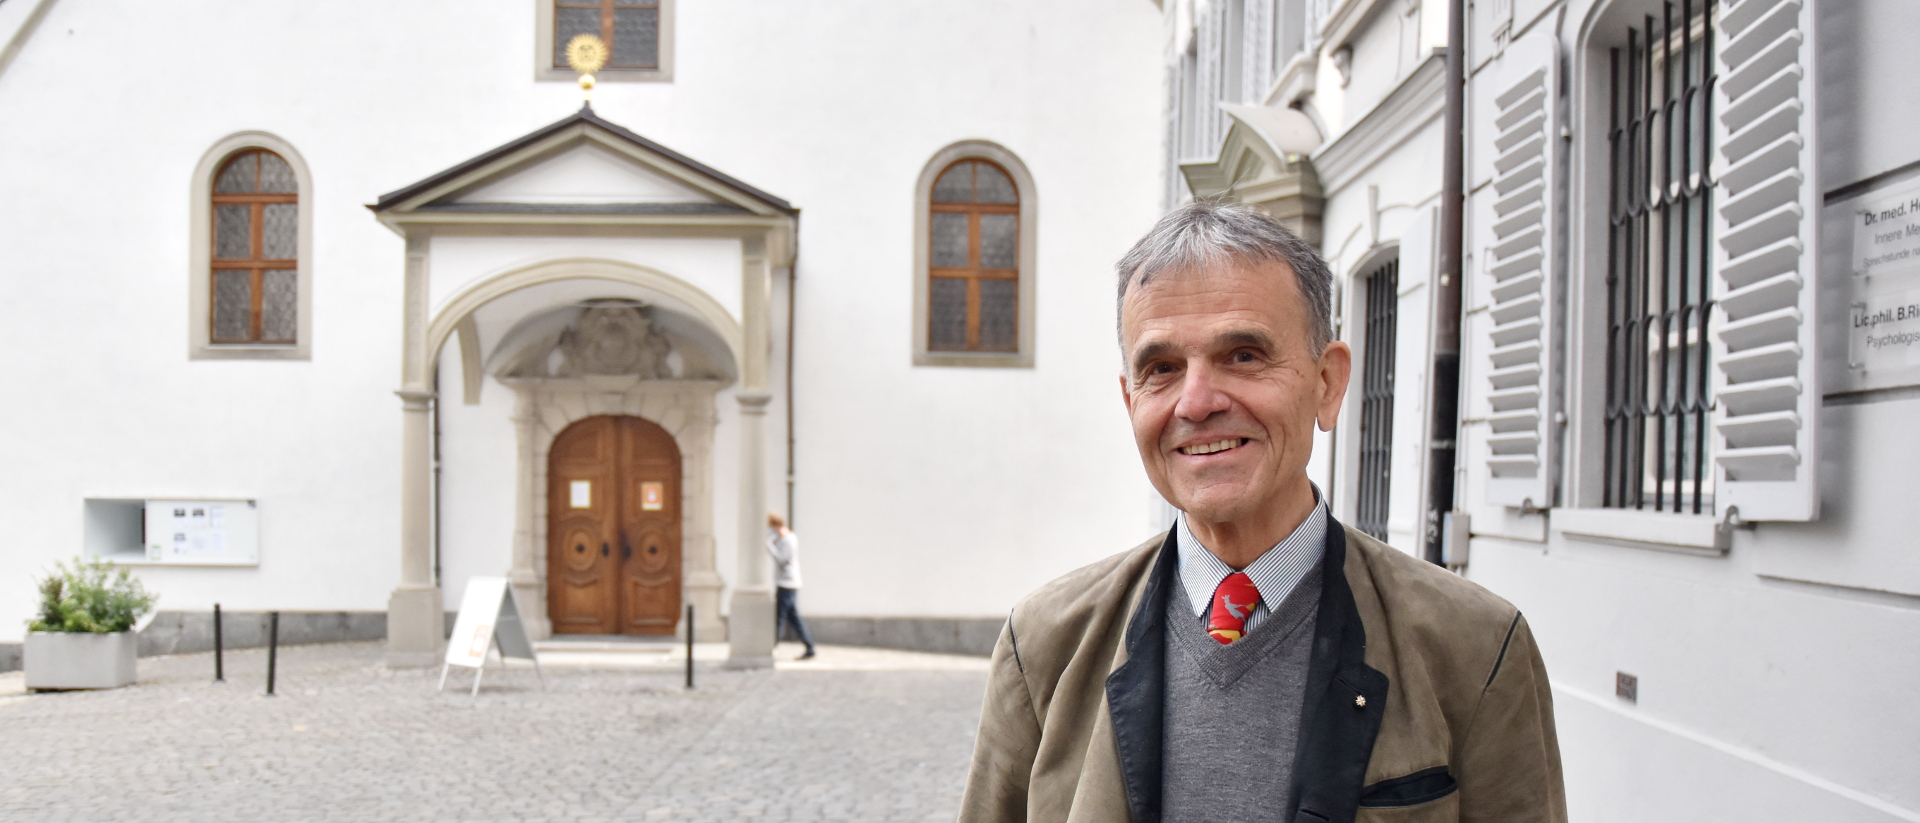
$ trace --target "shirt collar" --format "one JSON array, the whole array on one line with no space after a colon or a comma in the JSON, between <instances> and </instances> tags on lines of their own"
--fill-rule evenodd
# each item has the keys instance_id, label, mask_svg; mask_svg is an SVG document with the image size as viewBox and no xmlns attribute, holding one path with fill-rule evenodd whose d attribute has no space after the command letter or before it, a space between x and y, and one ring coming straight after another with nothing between
<instances>
[{"instance_id":1,"label":"shirt collar","mask_svg":"<svg viewBox=\"0 0 1920 823\"><path fill-rule=\"evenodd\" d=\"M1315 505L1305 520L1289 535L1242 570L1252 579L1267 610L1272 612L1286 598L1323 555L1325 534L1330 517L1325 500L1314 486ZM1177 517L1175 528L1178 566L1181 580L1196 616L1204 616L1220 583L1236 571L1206 548L1191 532L1184 512Z\"/></svg>"}]
</instances>

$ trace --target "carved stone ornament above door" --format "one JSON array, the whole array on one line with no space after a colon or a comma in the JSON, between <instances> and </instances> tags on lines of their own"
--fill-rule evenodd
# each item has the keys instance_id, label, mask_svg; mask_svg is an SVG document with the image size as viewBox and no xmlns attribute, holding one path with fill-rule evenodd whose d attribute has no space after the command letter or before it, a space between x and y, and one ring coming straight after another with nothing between
<instances>
[{"instance_id":1,"label":"carved stone ornament above door","mask_svg":"<svg viewBox=\"0 0 1920 823\"><path fill-rule=\"evenodd\" d=\"M565 325L542 334L508 359L508 366L500 372L502 377L565 378L596 376L631 376L646 379L667 379L709 376L685 374L673 342L656 323L651 308L637 305L595 305L571 311L578 312Z\"/></svg>"},{"instance_id":2,"label":"carved stone ornament above door","mask_svg":"<svg viewBox=\"0 0 1920 823\"><path fill-rule=\"evenodd\" d=\"M594 307L586 309L561 335L557 346L564 359L555 376L618 375L633 375L648 379L661 379L673 377L666 358L672 351L671 342L654 327L648 311L641 307Z\"/></svg>"}]
</instances>

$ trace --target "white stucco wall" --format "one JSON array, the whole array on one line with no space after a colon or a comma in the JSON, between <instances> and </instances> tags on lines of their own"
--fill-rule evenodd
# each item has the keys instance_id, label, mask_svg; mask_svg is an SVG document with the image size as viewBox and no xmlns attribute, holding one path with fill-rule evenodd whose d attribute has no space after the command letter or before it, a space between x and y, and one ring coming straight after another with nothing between
<instances>
[{"instance_id":1,"label":"white stucco wall","mask_svg":"<svg viewBox=\"0 0 1920 823\"><path fill-rule=\"evenodd\" d=\"M1850 396L1827 384L1818 429L1820 517L1812 523L1763 522L1734 532L1725 556L1698 556L1572 539L1552 527L1554 515L1524 517L1484 502L1479 473L1468 471L1462 499L1476 530L1467 576L1513 601L1529 617L1552 679L1573 819L1657 821L1826 819L1856 821L1920 820L1920 774L1913 767L1920 712L1906 696L1920 671L1912 640L1920 630L1920 561L1911 548L1920 519L1910 502L1911 457L1920 447L1910 421L1920 406L1912 388ZM1823 143L1819 190L1829 193L1905 168L1920 156L1907 134L1920 123L1920 107L1887 85L1907 64L1904 33L1920 22L1910 3L1836 4L1819 15L1819 138ZM1603 4L1519 2L1514 27L1558 25L1564 54L1575 55L1580 31ZM1827 285L1849 278L1846 249L1823 249L1816 277ZM1470 425L1463 435L1463 460L1484 461L1486 430ZM1638 677L1638 701L1629 703L1613 694L1617 671ZM1846 324L1846 306L1821 305L1816 324ZM1491 52L1483 24L1473 40L1476 65ZM1468 220L1490 220L1485 198L1473 199ZM1470 122L1469 145L1484 144L1487 124ZM1568 264L1568 278L1597 276L1575 260ZM1572 132L1587 133L1582 116L1576 109ZM1570 369L1603 368L1590 360Z\"/></svg>"},{"instance_id":2,"label":"white stucco wall","mask_svg":"<svg viewBox=\"0 0 1920 823\"><path fill-rule=\"evenodd\" d=\"M976 69L897 93L829 94L823 99L787 91L805 75L784 76L765 100L775 122L818 116L823 105L844 122L881 124L887 139L850 141L829 131L794 133L794 150L835 173L768 184L804 208L798 282L796 523L805 556L805 609L818 614L999 615L1034 586L1075 567L1130 547L1150 535L1148 493L1119 397L1111 265L1157 216L1160 83L1157 12L1150 3L1076 3L896 6L879 13L820 7L773 8L768 21L801 42L858 40L865 46L843 69L870 90L905 66L965 64ZM930 156L950 143L969 138L990 139L1019 155L1038 188L1037 350L1033 369L911 367L913 182ZM886 27L943 34L902 36Z\"/></svg>"},{"instance_id":3,"label":"white stucco wall","mask_svg":"<svg viewBox=\"0 0 1920 823\"><path fill-rule=\"evenodd\" d=\"M1363 123L1409 78L1427 56L1422 34L1425 18L1439 16L1443 44L1445 6L1431 2L1432 11L1394 2L1366 18L1349 39L1355 54L1349 83L1342 89L1337 74L1322 75L1314 100L1336 99L1338 104L1326 118L1335 140L1377 145L1357 168L1336 181L1323 177L1326 199L1322 221L1322 251L1340 286L1335 313L1342 325L1340 337L1355 346L1354 368L1337 436L1327 451L1333 463L1332 492L1335 514L1351 521L1357 510L1360 428L1365 353L1367 278L1380 264L1403 257L1403 247L1431 246L1431 211L1439 199L1443 135L1440 117L1391 124ZM1398 312L1395 326L1395 390L1388 504L1388 543L1415 554L1421 551L1423 485L1430 354L1430 271L1418 260L1403 259L1398 271ZM1393 138L1372 143L1383 130ZM1433 266L1430 253L1423 264Z\"/></svg>"},{"instance_id":4,"label":"white stucco wall","mask_svg":"<svg viewBox=\"0 0 1920 823\"><path fill-rule=\"evenodd\" d=\"M58 3L0 81L0 107L19 128L0 128L0 165L0 345L22 354L19 399L0 408L0 521L13 527L0 551L0 643L16 639L32 606L31 576L79 548L83 497L246 497L261 501L261 565L254 569L142 568L165 608L383 609L398 576L399 382L403 243L363 208L378 197L568 115L580 104L577 86L531 79L534 7L524 0L283 5ZM1158 138L1157 12L1149 3L879 2L804 7L734 1L679 4L673 83L601 82L593 101L598 114L802 207L798 342L798 523L807 539L808 609L817 613L994 615L1043 580L1144 538L1151 509L1117 397L1108 266L1155 217ZM1038 365L1029 371L910 368L912 182L938 148L971 137L995 140L1020 155L1039 185ZM215 141L241 130L266 130L296 146L314 175L301 204L314 215L312 360L303 362L187 361L189 172ZM457 371L442 372L442 574L450 581L500 571L511 526L511 393L489 384L478 407L459 406ZM437 305L466 281L540 255L603 256L655 265L696 283L738 314L738 253L707 241L482 241L435 240L432 301ZM723 392L715 448L715 532L720 573L734 579L737 408ZM768 500L785 505L784 385L778 379L768 438Z\"/></svg>"}]
</instances>

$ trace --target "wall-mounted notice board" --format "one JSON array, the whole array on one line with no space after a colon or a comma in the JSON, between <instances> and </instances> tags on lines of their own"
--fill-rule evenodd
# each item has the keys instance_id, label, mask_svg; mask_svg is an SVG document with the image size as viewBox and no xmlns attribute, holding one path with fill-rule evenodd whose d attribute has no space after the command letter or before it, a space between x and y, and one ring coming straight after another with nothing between
<instances>
[{"instance_id":1,"label":"wall-mounted notice board","mask_svg":"<svg viewBox=\"0 0 1920 823\"><path fill-rule=\"evenodd\" d=\"M145 562L175 565L259 565L258 506L253 500L151 500L145 500L144 529Z\"/></svg>"}]
</instances>

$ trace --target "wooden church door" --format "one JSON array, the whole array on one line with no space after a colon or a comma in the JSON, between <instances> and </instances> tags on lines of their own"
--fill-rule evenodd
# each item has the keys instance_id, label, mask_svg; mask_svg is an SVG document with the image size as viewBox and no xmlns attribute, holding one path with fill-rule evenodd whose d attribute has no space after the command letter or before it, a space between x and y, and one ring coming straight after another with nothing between
<instances>
[{"instance_id":1,"label":"wooden church door","mask_svg":"<svg viewBox=\"0 0 1920 823\"><path fill-rule=\"evenodd\" d=\"M654 423L635 416L595 416L573 423L555 439L549 454L549 545L547 569L549 614L555 634L618 634L660 636L673 634L681 607L680 453L671 435Z\"/></svg>"}]
</instances>

